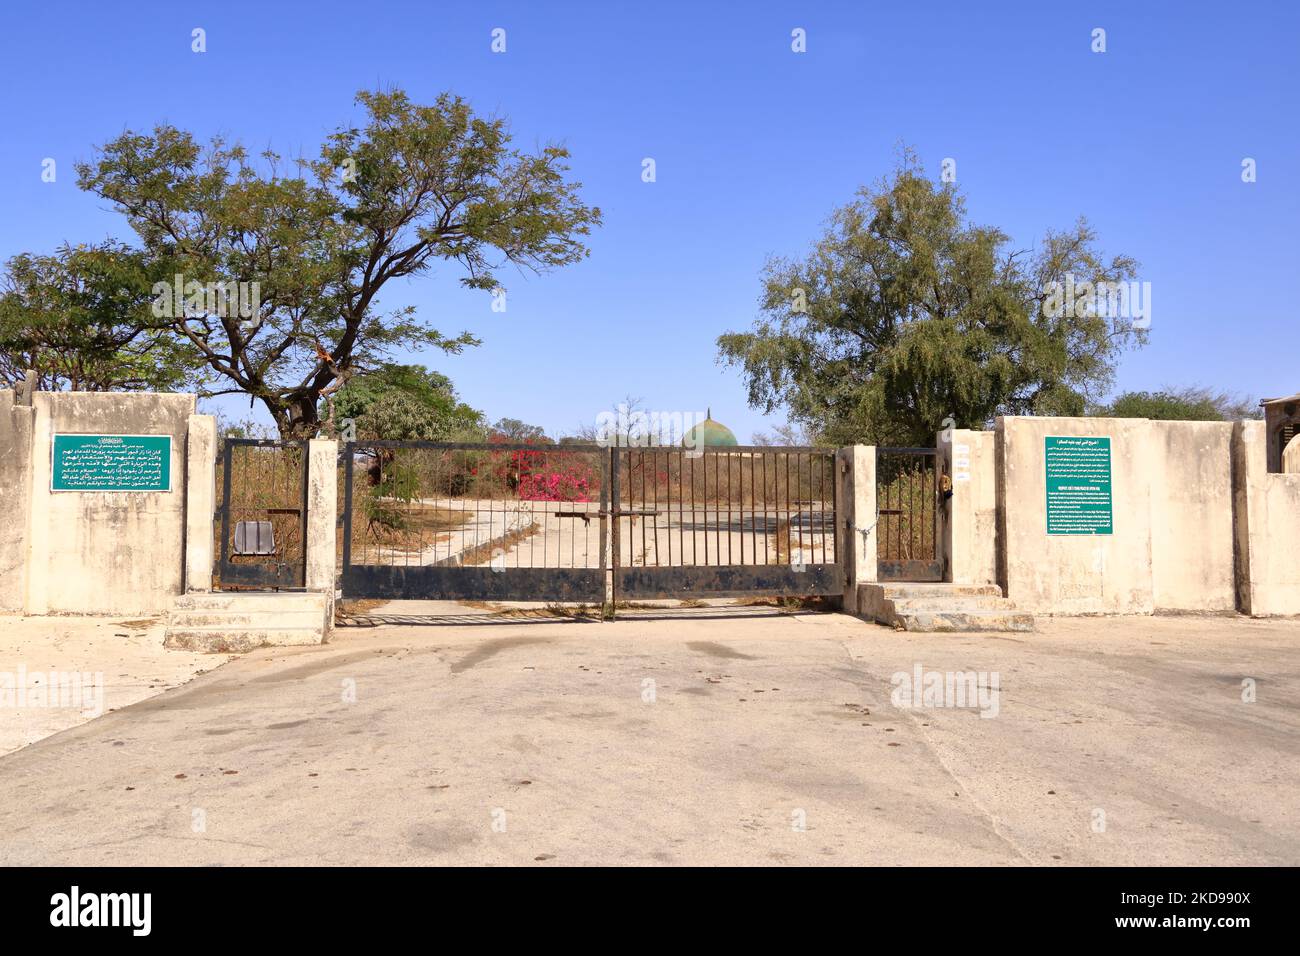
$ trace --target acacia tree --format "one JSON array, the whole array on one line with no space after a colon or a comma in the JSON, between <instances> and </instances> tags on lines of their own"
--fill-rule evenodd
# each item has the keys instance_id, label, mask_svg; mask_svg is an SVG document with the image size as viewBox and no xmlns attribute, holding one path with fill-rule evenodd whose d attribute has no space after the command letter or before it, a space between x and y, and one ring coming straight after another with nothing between
<instances>
[{"instance_id":1,"label":"acacia tree","mask_svg":"<svg viewBox=\"0 0 1300 956\"><path fill-rule=\"evenodd\" d=\"M772 259L765 269L760 317L750 332L728 332L719 338L720 361L742 367L751 405L769 413L783 407L792 421L830 443L927 444L949 418L956 427L981 427L997 414L1083 414L1086 399L1105 390L1119 349L1144 341L1145 332L1126 319L1048 308L1051 290L1068 275L1081 282L1121 282L1133 277L1137 264L1128 257L1101 258L1092 229L1082 220L1067 232L1050 233L1036 252L1012 251L1003 231L968 223L962 198L953 185L932 183L909 152L891 178L834 212L824 236L803 260Z\"/></svg>"},{"instance_id":2,"label":"acacia tree","mask_svg":"<svg viewBox=\"0 0 1300 956\"><path fill-rule=\"evenodd\" d=\"M600 220L600 210L581 203L578 183L568 180L567 150L553 145L531 154L514 149L504 120L476 116L462 99L443 93L432 106L415 105L401 90L357 94L368 118L361 128L344 127L327 138L316 160L299 159L288 164L268 150L257 165L242 146L216 138L204 149L189 133L164 124L149 134L128 132L105 145L93 162L78 165L79 184L125 213L151 266L182 279L185 306L177 311L162 294L157 302L174 332L224 386L206 394L244 393L264 404L284 437L312 437L320 425L320 401L357 371L376 366L396 349L433 346L453 353L478 342L467 333L445 336L409 306L381 313L378 295L392 281L429 273L439 262L455 264L465 287L491 290L501 286L497 273L506 264L537 272L577 262L588 253L583 240ZM257 285L252 307L243 316L222 297L201 294L208 283Z\"/></svg>"},{"instance_id":3,"label":"acacia tree","mask_svg":"<svg viewBox=\"0 0 1300 956\"><path fill-rule=\"evenodd\" d=\"M41 390L166 390L183 386L191 377L187 371L199 363L196 352L176 339L168 327L151 317L151 275L143 254L107 241L98 245L64 246L51 255L19 254L7 260L0 283L0 383L12 385L22 380L27 369L34 370Z\"/></svg>"}]
</instances>

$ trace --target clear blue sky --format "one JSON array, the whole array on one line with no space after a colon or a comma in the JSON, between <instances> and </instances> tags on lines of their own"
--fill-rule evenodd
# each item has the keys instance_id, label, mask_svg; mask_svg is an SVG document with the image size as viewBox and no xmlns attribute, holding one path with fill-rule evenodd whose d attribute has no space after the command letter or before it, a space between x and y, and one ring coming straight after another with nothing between
<instances>
[{"instance_id":1,"label":"clear blue sky","mask_svg":"<svg viewBox=\"0 0 1300 956\"><path fill-rule=\"evenodd\" d=\"M386 295L386 305L417 304L446 331L473 330L485 344L458 357L428 356L477 408L560 430L571 429L629 393L660 410L711 409L744 440L768 424L746 405L740 376L715 364L715 336L753 321L765 257L805 251L832 209L893 168L897 143L911 144L931 171L952 156L974 221L1001 226L1023 246L1086 213L1107 250L1135 256L1154 294L1151 343L1121 361L1119 388L1199 383L1260 396L1300 391L1300 321L1292 294L1300 252L1300 14L1296 3L544 3L65 3L6 3L0 13L0 256L131 233L120 218L75 186L73 163L121 131L167 121L206 137L219 132L285 153L315 152L324 133L357 116L355 90L397 84L419 100L453 89L483 111L507 116L520 146L560 140L572 150L575 175L606 216L586 263L541 277L507 276L509 311L493 313L487 295L460 292L450 267ZM1247 186L1239 177L1244 156L1258 161L1258 181ZM207 30L207 53L191 53L192 28ZM1107 30L1107 53L1089 50L1094 27ZM641 182L642 158L656 159L658 182ZM490 32L507 30L507 53L492 54ZM792 53L790 33L806 29L808 53ZM56 183L40 181L45 156L58 161Z\"/></svg>"}]
</instances>

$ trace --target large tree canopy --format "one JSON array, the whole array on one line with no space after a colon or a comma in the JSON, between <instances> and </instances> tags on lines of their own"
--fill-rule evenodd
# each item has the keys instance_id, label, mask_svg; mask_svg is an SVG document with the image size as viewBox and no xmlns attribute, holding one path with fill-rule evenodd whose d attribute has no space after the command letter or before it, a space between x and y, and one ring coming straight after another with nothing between
<instances>
[{"instance_id":1,"label":"large tree canopy","mask_svg":"<svg viewBox=\"0 0 1300 956\"><path fill-rule=\"evenodd\" d=\"M453 263L466 287L491 290L502 285L496 272L505 265L538 272L578 261L588 253L583 240L600 220L600 210L583 205L568 174L567 150L553 145L531 154L513 148L504 120L477 117L462 99L444 93L432 106L415 105L400 91L359 93L368 121L360 128L342 128L328 138L317 159L286 162L268 150L256 163L242 146L216 138L204 149L188 132L162 125L149 134L128 132L105 145L93 162L78 165L80 187L108 200L129 219L150 272L181 278L182 290L159 296L153 312L163 312L174 335L197 355L198 366L225 385L207 394L244 393L265 404L283 436L313 436L319 427L321 398L337 389L351 374L378 366L398 348L430 347L454 351L477 342L469 335L446 336L410 306L381 313L378 293L393 280L429 273L439 262ZM220 284L231 296L212 294L211 284Z\"/></svg>"},{"instance_id":2,"label":"large tree canopy","mask_svg":"<svg viewBox=\"0 0 1300 956\"><path fill-rule=\"evenodd\" d=\"M332 397L335 434L366 440L482 441L487 435L483 413L459 401L450 378L419 366L386 364L380 368L354 376Z\"/></svg>"},{"instance_id":3,"label":"large tree canopy","mask_svg":"<svg viewBox=\"0 0 1300 956\"><path fill-rule=\"evenodd\" d=\"M1108 385L1118 351L1146 335L1126 319L1047 307L1054 281L1121 282L1133 277L1137 264L1127 257L1101 258L1092 229L1082 220L1066 233L1050 233L1035 252L1013 251L1003 231L968 223L962 198L953 185L931 182L908 153L892 177L834 212L824 236L803 260L771 259L765 270L760 317L751 331L726 333L718 339L721 361L742 367L751 405L769 413L783 407L792 419L829 443L928 444L949 418L956 427L981 427L997 414L1082 414L1087 399Z\"/></svg>"},{"instance_id":4,"label":"large tree canopy","mask_svg":"<svg viewBox=\"0 0 1300 956\"><path fill-rule=\"evenodd\" d=\"M201 366L197 351L173 337L169 327L151 317L152 285L155 278L144 255L111 241L93 246L64 246L51 255L20 254L7 261L0 283L0 383L12 385L22 380L27 369L35 370L41 390L167 390L183 386L194 377L187 371Z\"/></svg>"}]
</instances>

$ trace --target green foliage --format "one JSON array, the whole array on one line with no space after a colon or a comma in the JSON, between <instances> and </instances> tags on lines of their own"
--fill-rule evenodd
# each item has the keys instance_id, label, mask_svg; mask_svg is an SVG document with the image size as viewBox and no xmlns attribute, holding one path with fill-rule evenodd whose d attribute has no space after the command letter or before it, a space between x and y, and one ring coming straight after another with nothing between
<instances>
[{"instance_id":1,"label":"green foliage","mask_svg":"<svg viewBox=\"0 0 1300 956\"><path fill-rule=\"evenodd\" d=\"M26 369L35 369L42 390L170 390L182 387L192 378L186 373L199 364L195 349L181 343L151 314L152 282L156 276L144 255L113 242L90 246L64 246L51 255L19 254L6 262L0 296L0 381L11 384L21 380Z\"/></svg>"},{"instance_id":2,"label":"green foliage","mask_svg":"<svg viewBox=\"0 0 1300 956\"><path fill-rule=\"evenodd\" d=\"M567 151L554 145L530 154L513 148L504 120L477 117L462 99L443 93L432 105L420 107L396 90L358 94L367 119L360 127L345 126L327 138L316 161L300 158L287 164L269 149L255 162L243 147L215 137L205 149L187 132L165 124L148 133L126 132L105 145L93 162L78 164L79 186L106 200L126 216L151 267L189 281L259 283L260 303L247 319L208 310L173 317L170 328L226 387L224 391L249 394L264 404L284 437L311 437L319 427L320 398L361 369L374 367L400 348L432 347L454 352L478 343L469 333L446 337L409 306L384 315L378 308L378 295L390 281L428 274L438 262L459 266L465 286L490 290L498 285L496 271L506 264L538 272L578 261L588 253L583 240L600 220L600 212L581 203L578 184L568 180Z\"/></svg>"},{"instance_id":3,"label":"green foliage","mask_svg":"<svg viewBox=\"0 0 1300 956\"><path fill-rule=\"evenodd\" d=\"M377 483L368 488L363 504L368 530L373 534L400 531L407 527L408 505L420 496L421 471L415 464L398 456L387 456Z\"/></svg>"},{"instance_id":4,"label":"green foliage","mask_svg":"<svg viewBox=\"0 0 1300 956\"><path fill-rule=\"evenodd\" d=\"M363 440L390 440L463 441L482 440L485 436L485 427L482 413L458 401L454 387L447 377L419 366L392 364L384 364L377 369L351 378L332 398L335 430L341 430L346 419L354 421L356 438Z\"/></svg>"},{"instance_id":5,"label":"green foliage","mask_svg":"<svg viewBox=\"0 0 1300 956\"><path fill-rule=\"evenodd\" d=\"M502 418L492 425L489 437L493 441L513 443L551 443L543 427L528 424L518 419L510 418Z\"/></svg>"},{"instance_id":6,"label":"green foliage","mask_svg":"<svg viewBox=\"0 0 1300 956\"><path fill-rule=\"evenodd\" d=\"M962 198L953 185L929 181L910 152L906 152L893 176L834 212L824 236L803 260L771 259L765 270L760 317L750 332L727 332L718 339L721 361L742 367L752 406L769 413L783 407L793 422L828 443L929 444L948 418L957 427L982 427L998 414L1082 414L1087 398L1108 385L1119 350L1144 341L1145 333L1126 320L1099 316L1051 315L1045 304L1052 283L1072 274L1078 281L1122 281L1135 275L1136 262L1120 255L1105 261L1095 247L1096 236L1083 219L1065 233L1050 233L1034 254L1009 250L1009 238L999 230L968 223Z\"/></svg>"},{"instance_id":7,"label":"green foliage","mask_svg":"<svg viewBox=\"0 0 1300 956\"><path fill-rule=\"evenodd\" d=\"M1091 414L1102 417L1200 421L1233 421L1260 417L1259 405L1253 400L1197 386L1179 388L1167 388L1158 392L1131 391L1120 394L1111 403L1091 409Z\"/></svg>"}]
</instances>

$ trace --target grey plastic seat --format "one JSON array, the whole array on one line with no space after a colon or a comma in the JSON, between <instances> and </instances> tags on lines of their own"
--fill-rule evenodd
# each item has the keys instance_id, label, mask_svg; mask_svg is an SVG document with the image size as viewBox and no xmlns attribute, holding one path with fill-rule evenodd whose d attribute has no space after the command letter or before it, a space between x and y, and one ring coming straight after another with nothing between
<instances>
[{"instance_id":1,"label":"grey plastic seat","mask_svg":"<svg viewBox=\"0 0 1300 956\"><path fill-rule=\"evenodd\" d=\"M272 521L240 521L236 523L234 539L234 555L272 555L276 553Z\"/></svg>"}]
</instances>

